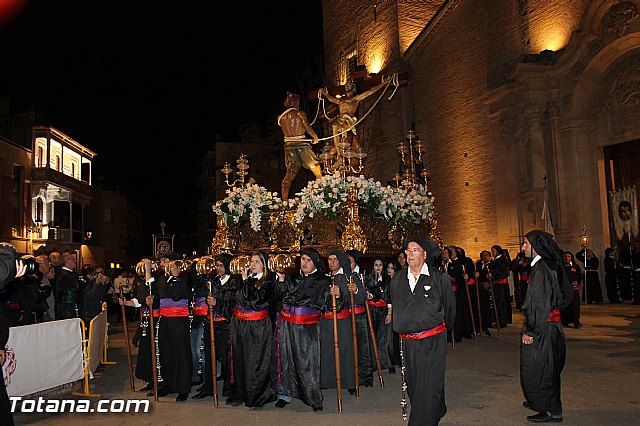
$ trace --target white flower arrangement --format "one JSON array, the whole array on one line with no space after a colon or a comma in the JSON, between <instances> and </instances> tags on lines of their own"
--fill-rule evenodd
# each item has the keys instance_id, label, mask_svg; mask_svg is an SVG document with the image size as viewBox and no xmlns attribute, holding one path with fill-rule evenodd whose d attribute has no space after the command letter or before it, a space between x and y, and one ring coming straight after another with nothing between
<instances>
[{"instance_id":1,"label":"white flower arrangement","mask_svg":"<svg viewBox=\"0 0 640 426\"><path fill-rule=\"evenodd\" d=\"M346 200L349 187L354 186L358 189L359 206L365 208L368 215L382 217L389 223L404 225L423 222L433 217L433 194L421 187L413 188L384 186L378 181L362 176L349 176L345 179L336 173L309 182L306 187L296 194L297 198L284 201L279 198L276 192L270 192L265 188L256 184L252 184L227 190L227 197L217 202L212 208L217 215L222 215L227 226L249 219L253 231L260 231L263 212L296 207L296 223L302 223L305 217L313 218L316 214L321 214L335 221L343 204Z\"/></svg>"},{"instance_id":2,"label":"white flower arrangement","mask_svg":"<svg viewBox=\"0 0 640 426\"><path fill-rule=\"evenodd\" d=\"M389 222L405 225L409 223L419 223L433 217L433 194L421 187L410 189L402 187L396 188L389 186L384 186L378 181L362 176L350 176L344 179L337 173L311 181L300 193L296 194L299 198L297 203L296 220L300 224L306 216L312 217L317 214L323 214L331 219L335 219L339 209L347 197L347 191L350 186L355 186L358 190L359 205L365 208L368 214L374 216L379 215Z\"/></svg>"},{"instance_id":3,"label":"white flower arrangement","mask_svg":"<svg viewBox=\"0 0 640 426\"><path fill-rule=\"evenodd\" d=\"M266 211L279 209L285 205L275 192L270 192L265 188L256 184L249 184L244 186L231 188L227 190L228 196L222 200L219 200L213 207L213 211L218 215L223 215L225 223L229 226L236 224L247 218L250 220L251 228L255 231L259 231L261 227L262 214Z\"/></svg>"}]
</instances>

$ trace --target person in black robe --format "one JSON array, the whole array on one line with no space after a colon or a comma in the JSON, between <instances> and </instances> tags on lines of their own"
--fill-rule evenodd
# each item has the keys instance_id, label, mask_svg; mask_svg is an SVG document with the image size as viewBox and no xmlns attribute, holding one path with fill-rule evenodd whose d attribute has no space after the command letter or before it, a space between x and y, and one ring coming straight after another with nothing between
<instances>
[{"instance_id":1,"label":"person in black robe","mask_svg":"<svg viewBox=\"0 0 640 426\"><path fill-rule=\"evenodd\" d=\"M276 394L271 382L271 351L273 328L270 313L272 298L273 283L274 279L268 268L267 255L261 252L255 252L251 255L249 268L241 273L243 281L237 293L236 305L231 325L231 344L232 362L231 382L233 385L232 394L226 402L234 407L243 403L248 407L261 408L266 404L276 400Z\"/></svg>"},{"instance_id":2,"label":"person in black robe","mask_svg":"<svg viewBox=\"0 0 640 426\"><path fill-rule=\"evenodd\" d=\"M598 271L599 265L599 259L593 254L592 250L587 248L586 253L587 258L585 263L585 251L583 250L576 253L575 258L582 263L586 271L585 285L586 291L583 291L582 301L585 301L585 292L586 294L586 304L596 303L595 304L603 302L603 298Z\"/></svg>"},{"instance_id":3,"label":"person in black robe","mask_svg":"<svg viewBox=\"0 0 640 426\"><path fill-rule=\"evenodd\" d=\"M475 266L473 260L465 255L466 253L464 249L460 247L455 247L456 254L462 266L463 273L462 277L468 289L468 296L465 290L465 296L467 299L467 303L471 303L471 309L466 309L470 312L468 317L471 324L472 333L480 334L482 330L480 329L477 317L478 313L479 292L477 290L477 283L475 277Z\"/></svg>"},{"instance_id":4,"label":"person in black robe","mask_svg":"<svg viewBox=\"0 0 640 426\"><path fill-rule=\"evenodd\" d=\"M215 259L215 269L216 275L212 280L208 279L211 283L212 298L208 298L208 304L214 307L214 330L217 380L223 379L222 396L227 397L232 395L230 360L230 323L233 316L237 292L242 282L241 275L231 274L230 267L232 256L226 253L222 253ZM211 342L208 317L204 333L204 384L193 398L200 399L213 395L213 376L211 370Z\"/></svg>"},{"instance_id":5,"label":"person in black robe","mask_svg":"<svg viewBox=\"0 0 640 426\"><path fill-rule=\"evenodd\" d=\"M397 261L394 260L387 262L386 271L388 275L388 285L384 297L387 302L387 315L385 319L385 324L388 324L392 331L392 355L391 359L392 367L389 368L389 374L395 374L397 369L393 366L400 366L400 351L399 336L397 332L393 331L392 322L392 311L393 309L391 301L391 287L390 283L393 277L402 269Z\"/></svg>"},{"instance_id":6,"label":"person in black robe","mask_svg":"<svg viewBox=\"0 0 640 426\"><path fill-rule=\"evenodd\" d=\"M196 262L192 262L192 272L190 281L192 290L189 303L191 312L190 331L190 340L192 360L192 372L191 383L192 387L203 384L205 367L204 364L204 334L208 334L208 307L207 300L209 289L207 274L197 274L195 270Z\"/></svg>"},{"instance_id":7,"label":"person in black robe","mask_svg":"<svg viewBox=\"0 0 640 426\"><path fill-rule=\"evenodd\" d=\"M510 262L503 253L503 249L498 245L491 246L491 252L493 259L489 266L489 272L494 292L496 305L499 318L495 318L495 311L491 311L493 321L502 328L506 328L508 324L512 324L512 315L510 291L508 278L510 273Z\"/></svg>"},{"instance_id":8,"label":"person in black robe","mask_svg":"<svg viewBox=\"0 0 640 426\"><path fill-rule=\"evenodd\" d=\"M520 310L523 302L526 295L527 285L531 268L530 267L527 259L523 252L519 252L515 259L511 262L511 270L513 274L515 282L514 295L516 309Z\"/></svg>"},{"instance_id":9,"label":"person in black robe","mask_svg":"<svg viewBox=\"0 0 640 426\"><path fill-rule=\"evenodd\" d=\"M615 304L621 303L621 295L620 288L617 277L617 267L616 254L613 248L610 247L605 250L604 264L605 272L605 286L608 299L610 303Z\"/></svg>"},{"instance_id":10,"label":"person in black robe","mask_svg":"<svg viewBox=\"0 0 640 426\"><path fill-rule=\"evenodd\" d=\"M157 332L159 359L158 375L167 394L177 393L176 402L186 401L191 388L192 362L189 327L189 299L191 295L191 288L186 274L181 274L177 261L170 261L168 268L169 273L163 292L159 292L160 302L160 316L157 321Z\"/></svg>"},{"instance_id":11,"label":"person in black robe","mask_svg":"<svg viewBox=\"0 0 640 426\"><path fill-rule=\"evenodd\" d=\"M476 319L479 328L481 325L483 329L482 332L487 336L492 336L488 328L491 327L492 309L493 300L491 296L489 272L489 268L491 260L491 253L485 250L480 253L481 259L476 264L476 269L475 274L478 285L478 294L480 301L480 311Z\"/></svg>"},{"instance_id":12,"label":"person in black robe","mask_svg":"<svg viewBox=\"0 0 640 426\"><path fill-rule=\"evenodd\" d=\"M373 386L373 371L375 368L375 361L371 344L365 305L368 299L367 288L373 287L373 277L361 270L359 264L361 253L356 250L348 250L345 253L349 259L352 273L350 281L354 283L358 290L354 295L355 314L356 324L356 331L358 347L359 385L367 387Z\"/></svg>"},{"instance_id":13,"label":"person in black robe","mask_svg":"<svg viewBox=\"0 0 640 426\"><path fill-rule=\"evenodd\" d=\"M572 294L571 302L567 308L561 310L561 316L562 324L566 326L572 323L574 328L580 328L583 326L580 322L580 288L582 280L582 272L580 267L575 262L574 255L570 252L563 252L562 273L563 279L567 280L570 283Z\"/></svg>"},{"instance_id":14,"label":"person in black robe","mask_svg":"<svg viewBox=\"0 0 640 426\"><path fill-rule=\"evenodd\" d=\"M530 260L532 267L527 294L522 310L524 317L521 341L521 382L525 399L524 406L538 413L526 418L531 422L562 422L561 386L561 373L565 364L566 352L565 339L560 320L560 311L563 307L563 295L558 281L557 266L562 259L562 253L550 234L540 230L533 230L526 234L522 249Z\"/></svg>"},{"instance_id":15,"label":"person in black robe","mask_svg":"<svg viewBox=\"0 0 640 426\"><path fill-rule=\"evenodd\" d=\"M381 369L394 369L394 365L392 360L394 355L393 348L393 332L391 324L391 320L392 316L389 308L390 294L390 278L385 267L385 262L381 257L375 257L373 263L372 273L369 275L372 279L369 281L367 290L371 296L368 298L367 303L371 314L373 327L376 338ZM375 357L374 347L371 347L370 354ZM373 368L377 369L375 362Z\"/></svg>"},{"instance_id":16,"label":"person in black robe","mask_svg":"<svg viewBox=\"0 0 640 426\"><path fill-rule=\"evenodd\" d=\"M408 266L402 269L391 281L391 296L393 305L392 318L393 329L400 334L401 340L402 368L405 372L407 389L411 405L409 425L437 425L447 411L445 400L446 338L446 329L453 327L456 313L455 300L449 277L433 267L433 256L438 248L431 240L418 238L407 241L404 245L407 255ZM403 409L406 409L406 403L403 399Z\"/></svg>"},{"instance_id":17,"label":"person in black robe","mask_svg":"<svg viewBox=\"0 0 640 426\"><path fill-rule=\"evenodd\" d=\"M354 354L351 321L349 309L349 286L347 277L351 275L350 262L345 253L339 250L330 250L327 254L328 264L330 272L328 277L332 286L338 286L340 297L336 296L336 315L338 327L339 356L341 383L341 388L348 389L350 394L355 395L356 381L354 367ZM334 337L332 301L328 300L323 309L322 317L320 322L321 342L321 389L336 389L336 366L334 348Z\"/></svg>"},{"instance_id":18,"label":"person in black robe","mask_svg":"<svg viewBox=\"0 0 640 426\"><path fill-rule=\"evenodd\" d=\"M329 280L324 274L324 267L319 253L310 247L300 251L300 272L287 277L281 273L277 273L278 279L274 287L274 299L282 306L277 316L276 335L274 341L274 350L275 380L279 399L276 403L276 407L283 408L294 398L298 398L315 411L321 411L323 407L323 397L320 384L320 321L322 309L330 300ZM337 287L334 292L338 294Z\"/></svg>"},{"instance_id":19,"label":"person in black robe","mask_svg":"<svg viewBox=\"0 0 640 426\"><path fill-rule=\"evenodd\" d=\"M449 273L454 290L456 303L456 315L454 328L455 332L455 336L458 341L463 337L469 339L473 338L473 328L471 322L470 297L467 293L467 282L465 275L466 266L463 258L458 257L457 247L453 246L448 249L451 262L449 270ZM452 282L455 278L455 286Z\"/></svg>"},{"instance_id":20,"label":"person in black robe","mask_svg":"<svg viewBox=\"0 0 640 426\"><path fill-rule=\"evenodd\" d=\"M151 260L145 260L145 285L141 285L136 289L136 293L130 301L123 298L117 298L119 304L141 309L140 333L138 343L138 354L136 358L135 376L148 384L139 391L150 391L149 396L153 396L153 385L154 379L153 374L152 355L152 351L158 353L157 339L158 333L158 321L160 313L160 294L164 294L166 285L166 272L165 268L169 261L168 257L161 257L159 270L151 273ZM167 390L162 387L162 383L158 383L158 392L159 396L163 396L167 394ZM155 342L151 342L151 319L153 317ZM156 359L156 367L160 360Z\"/></svg>"}]
</instances>

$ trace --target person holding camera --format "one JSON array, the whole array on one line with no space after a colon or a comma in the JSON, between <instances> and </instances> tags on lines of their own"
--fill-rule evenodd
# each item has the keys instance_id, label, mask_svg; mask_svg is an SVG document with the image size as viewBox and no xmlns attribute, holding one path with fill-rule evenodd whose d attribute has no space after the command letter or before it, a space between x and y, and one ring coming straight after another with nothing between
<instances>
[{"instance_id":1,"label":"person holding camera","mask_svg":"<svg viewBox=\"0 0 640 426\"><path fill-rule=\"evenodd\" d=\"M4 243L0 243L0 290L4 289L9 282L24 275L27 269L23 261L17 258L17 254L15 249L12 245ZM10 426L14 425L11 409L10 401L7 393L4 380L0 386L0 424ZM8 341L10 329L8 321L4 310L0 310L0 367L3 366L6 360L6 352L5 348Z\"/></svg>"},{"instance_id":2,"label":"person holding camera","mask_svg":"<svg viewBox=\"0 0 640 426\"><path fill-rule=\"evenodd\" d=\"M90 265L86 265L82 270L82 275L84 282L84 321L87 324L102 311L102 301L105 296L106 290L105 284L106 280L104 274L96 274L96 268Z\"/></svg>"}]
</instances>

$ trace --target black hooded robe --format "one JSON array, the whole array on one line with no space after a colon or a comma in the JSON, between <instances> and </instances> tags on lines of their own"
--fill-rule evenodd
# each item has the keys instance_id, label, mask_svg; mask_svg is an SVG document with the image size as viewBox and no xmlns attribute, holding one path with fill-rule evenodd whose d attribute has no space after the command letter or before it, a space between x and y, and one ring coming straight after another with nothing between
<instances>
[{"instance_id":1,"label":"black hooded robe","mask_svg":"<svg viewBox=\"0 0 640 426\"><path fill-rule=\"evenodd\" d=\"M330 297L329 290L329 280L320 270L306 276L299 274L289 277L283 283L277 282L275 286L275 299L283 305L277 316L276 335L274 341L274 349L275 381L279 394L298 398L307 405L316 408L321 408L323 404L323 396L321 391L320 330L320 313Z\"/></svg>"},{"instance_id":2,"label":"black hooded robe","mask_svg":"<svg viewBox=\"0 0 640 426\"><path fill-rule=\"evenodd\" d=\"M560 396L560 376L565 363L566 353L565 338L560 322L549 322L550 311L560 308L561 298L556 272L548 267L542 258L532 268L526 297L522 310L525 317L523 332L533 337L533 344L527 345L521 344L521 382L525 398L530 404L533 410L540 412L548 412L552 414L562 414L562 407Z\"/></svg>"}]
</instances>

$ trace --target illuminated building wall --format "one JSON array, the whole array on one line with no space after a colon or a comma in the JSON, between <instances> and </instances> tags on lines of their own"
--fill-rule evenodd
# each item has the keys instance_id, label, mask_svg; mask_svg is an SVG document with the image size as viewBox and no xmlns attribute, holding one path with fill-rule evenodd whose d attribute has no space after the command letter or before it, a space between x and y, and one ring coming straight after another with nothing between
<instances>
[{"instance_id":1,"label":"illuminated building wall","mask_svg":"<svg viewBox=\"0 0 640 426\"><path fill-rule=\"evenodd\" d=\"M356 46L360 63L381 62L381 73L409 72L410 85L400 88L391 102L383 101L361 128L369 154L366 173L386 183L397 169L396 144L412 126L427 145L427 166L432 176L430 187L436 196L440 230L444 242L464 246L472 256L498 242L515 254L524 232L545 226L541 218L545 180L547 175L549 204L554 217L554 232L561 245L575 250L582 225L587 225L598 253L610 244L606 200L607 185L604 175L603 147L640 139L639 102L626 97L637 84L639 71L633 60L640 52L640 0L617 1L507 0L416 2L346 2L333 0L323 2L324 10L326 74L336 84L343 81L339 59ZM615 107L625 112L614 114Z\"/></svg>"}]
</instances>

